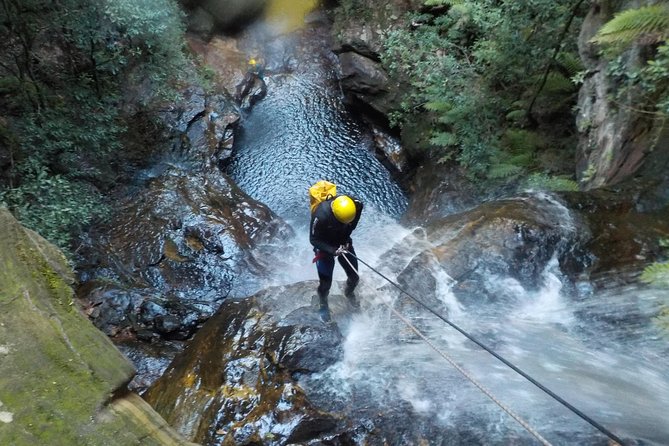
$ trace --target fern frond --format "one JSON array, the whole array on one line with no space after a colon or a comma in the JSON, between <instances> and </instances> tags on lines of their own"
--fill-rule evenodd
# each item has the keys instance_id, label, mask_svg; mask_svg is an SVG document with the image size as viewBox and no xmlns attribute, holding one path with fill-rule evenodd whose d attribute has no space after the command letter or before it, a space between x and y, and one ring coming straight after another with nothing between
<instances>
[{"instance_id":1,"label":"fern frond","mask_svg":"<svg viewBox=\"0 0 669 446\"><path fill-rule=\"evenodd\" d=\"M511 128L506 130L502 139L502 145L510 151L512 151L517 154L534 152L538 148L542 147L545 143L544 139L542 136L535 132L523 129L517 129Z\"/></svg>"},{"instance_id":2,"label":"fern frond","mask_svg":"<svg viewBox=\"0 0 669 446\"><path fill-rule=\"evenodd\" d=\"M669 32L669 8L664 5L658 4L634 9L629 9L616 14L613 19L603 25L596 35L591 41L601 44L627 44L639 38L644 37L651 38L655 43L666 39Z\"/></svg>"},{"instance_id":3,"label":"fern frond","mask_svg":"<svg viewBox=\"0 0 669 446\"><path fill-rule=\"evenodd\" d=\"M527 178L521 187L521 189L543 190L556 192L561 191L578 191L579 189L578 183L566 176L550 176L544 173L536 173Z\"/></svg>"},{"instance_id":4,"label":"fern frond","mask_svg":"<svg viewBox=\"0 0 669 446\"><path fill-rule=\"evenodd\" d=\"M428 102L424 104L424 108L429 111L438 112L445 112L450 111L453 107L451 103L450 102L438 101L431 101L433 102Z\"/></svg>"},{"instance_id":5,"label":"fern frond","mask_svg":"<svg viewBox=\"0 0 669 446\"><path fill-rule=\"evenodd\" d=\"M430 141L434 145L443 147L457 145L457 138L455 134L448 132L434 132Z\"/></svg>"},{"instance_id":6,"label":"fern frond","mask_svg":"<svg viewBox=\"0 0 669 446\"><path fill-rule=\"evenodd\" d=\"M524 152L514 156L512 156L508 159L508 163L527 168L533 164L534 160L534 154L531 152Z\"/></svg>"},{"instance_id":7,"label":"fern frond","mask_svg":"<svg viewBox=\"0 0 669 446\"><path fill-rule=\"evenodd\" d=\"M505 117L509 121L517 121L521 120L525 118L527 114L527 110L512 110L511 112L507 113Z\"/></svg>"},{"instance_id":8,"label":"fern frond","mask_svg":"<svg viewBox=\"0 0 669 446\"><path fill-rule=\"evenodd\" d=\"M669 287L669 262L657 262L649 265L645 267L640 277L641 281L654 285L665 286Z\"/></svg>"},{"instance_id":9,"label":"fern frond","mask_svg":"<svg viewBox=\"0 0 669 446\"><path fill-rule=\"evenodd\" d=\"M581 59L576 53L563 51L558 55L557 60L560 66L570 78L575 76L584 70L584 67Z\"/></svg>"},{"instance_id":10,"label":"fern frond","mask_svg":"<svg viewBox=\"0 0 669 446\"><path fill-rule=\"evenodd\" d=\"M572 91L578 89L574 84L570 78L568 78L557 72L551 72L548 76L545 83L542 93L562 93Z\"/></svg>"},{"instance_id":11,"label":"fern frond","mask_svg":"<svg viewBox=\"0 0 669 446\"><path fill-rule=\"evenodd\" d=\"M491 179L507 179L519 175L523 170L523 168L517 165L508 163L501 163L493 166L489 169L487 173L487 177Z\"/></svg>"}]
</instances>

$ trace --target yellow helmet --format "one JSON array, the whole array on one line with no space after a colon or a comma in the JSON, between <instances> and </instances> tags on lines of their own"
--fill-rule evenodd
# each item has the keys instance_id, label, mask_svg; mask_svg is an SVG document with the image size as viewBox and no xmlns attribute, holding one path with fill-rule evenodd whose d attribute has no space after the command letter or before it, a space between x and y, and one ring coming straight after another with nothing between
<instances>
[{"instance_id":1,"label":"yellow helmet","mask_svg":"<svg viewBox=\"0 0 669 446\"><path fill-rule=\"evenodd\" d=\"M250 63L248 64L254 66L258 63L257 62L255 58L251 58L248 63Z\"/></svg>"},{"instance_id":2,"label":"yellow helmet","mask_svg":"<svg viewBox=\"0 0 669 446\"><path fill-rule=\"evenodd\" d=\"M342 223L348 224L355 219L356 213L356 208L355 204L351 198L347 196L343 195L333 200L331 206L334 215L336 219Z\"/></svg>"}]
</instances>

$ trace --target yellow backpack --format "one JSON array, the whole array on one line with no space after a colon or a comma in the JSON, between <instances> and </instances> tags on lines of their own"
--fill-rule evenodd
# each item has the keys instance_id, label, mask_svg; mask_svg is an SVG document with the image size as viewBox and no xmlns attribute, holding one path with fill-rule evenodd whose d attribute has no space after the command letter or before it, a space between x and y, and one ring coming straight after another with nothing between
<instances>
[{"instance_id":1,"label":"yellow backpack","mask_svg":"<svg viewBox=\"0 0 669 446\"><path fill-rule=\"evenodd\" d=\"M312 214L316 208L321 202L330 198L336 197L337 193L336 189L336 185L330 182L323 180L316 183L309 188L310 208Z\"/></svg>"}]
</instances>

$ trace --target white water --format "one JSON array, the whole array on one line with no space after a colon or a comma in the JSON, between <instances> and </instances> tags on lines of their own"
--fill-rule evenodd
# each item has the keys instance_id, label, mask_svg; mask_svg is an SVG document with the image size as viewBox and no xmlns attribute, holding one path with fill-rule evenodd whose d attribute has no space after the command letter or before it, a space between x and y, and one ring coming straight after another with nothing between
<instances>
[{"instance_id":1,"label":"white water","mask_svg":"<svg viewBox=\"0 0 669 446\"><path fill-rule=\"evenodd\" d=\"M660 291L620 290L614 293L583 297L566 295L557 262L552 260L544 272L544 286L538 291L530 292L514 279L490 276L488 287L502 295L515 297L502 302L463 306L450 290L451 279L434 264L432 274L439 279L438 298L448 309L448 318L615 434L624 439L639 439L654 445L669 444L669 362L667 358L667 339L661 338L652 323L607 323L601 315L616 315L624 322L623 314L633 313L651 314L668 296ZM399 404L407 404L411 409L409 425L436 425L444 429L461 429L468 423L486 439L485 444L532 443L531 436L392 315L383 302L398 296L377 290L388 283L361 264L361 283L358 293L363 301L363 311L338 324L345 335L343 360L320 375L304 378L300 384L331 399L335 404L352 405L363 394L371 411L395 411ZM404 299L395 306L439 347L554 444L605 444L605 437L583 420L428 312ZM383 269L383 256L391 246L411 235L412 231L399 225L389 217L371 208L366 211L354 238L357 253L361 258L393 279L392 273ZM301 227L288 253L285 266L274 279L272 285L317 279L305 227ZM403 258L406 264L425 244L425 240L417 239ZM346 279L338 265L335 269L335 280Z\"/></svg>"}]
</instances>

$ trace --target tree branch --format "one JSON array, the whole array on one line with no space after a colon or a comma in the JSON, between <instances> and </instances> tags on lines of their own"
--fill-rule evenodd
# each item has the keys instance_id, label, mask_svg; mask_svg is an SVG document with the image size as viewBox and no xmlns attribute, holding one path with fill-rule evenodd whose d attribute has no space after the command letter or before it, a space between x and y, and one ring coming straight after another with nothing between
<instances>
[{"instance_id":1,"label":"tree branch","mask_svg":"<svg viewBox=\"0 0 669 446\"><path fill-rule=\"evenodd\" d=\"M531 122L536 122L532 115L533 108L539 96L546 84L548 77L560 51L573 21L577 14L580 7L585 0L578 0L571 10L570 15L565 25L553 50L553 53L545 68L542 80L529 105L526 114L527 119Z\"/></svg>"}]
</instances>

